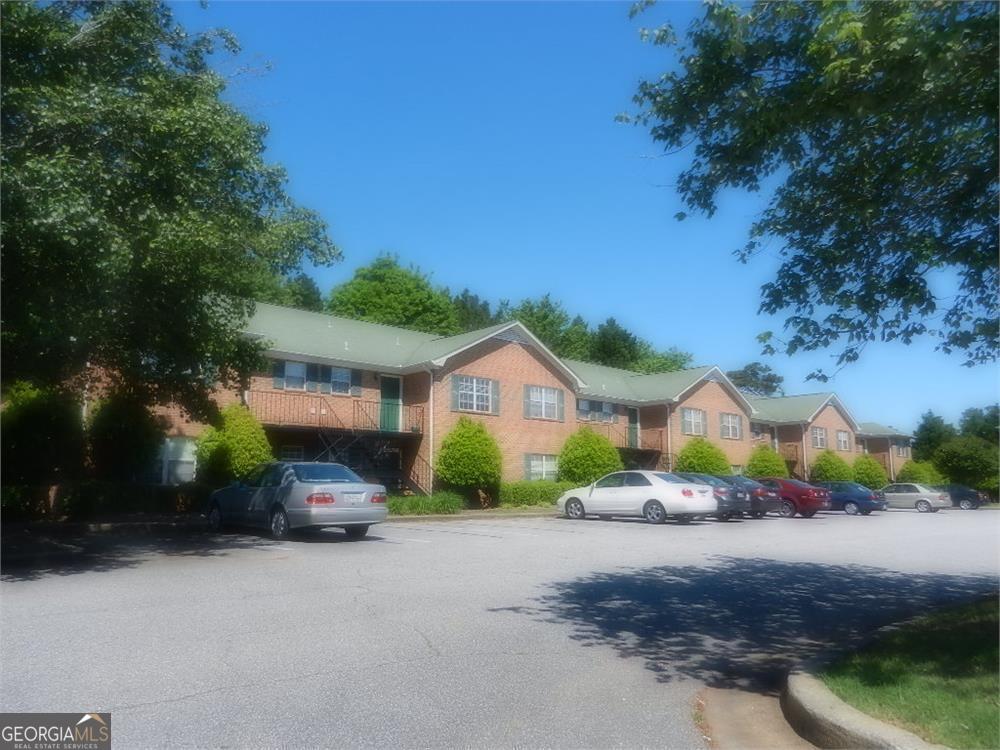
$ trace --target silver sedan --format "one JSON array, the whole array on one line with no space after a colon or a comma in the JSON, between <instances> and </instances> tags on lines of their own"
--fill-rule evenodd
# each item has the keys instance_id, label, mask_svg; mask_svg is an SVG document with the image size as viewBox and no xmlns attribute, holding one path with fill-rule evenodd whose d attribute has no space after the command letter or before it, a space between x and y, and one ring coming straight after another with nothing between
<instances>
[{"instance_id":1,"label":"silver sedan","mask_svg":"<svg viewBox=\"0 0 1000 750\"><path fill-rule=\"evenodd\" d=\"M213 493L210 500L208 515L210 527L217 531L227 524L251 526L268 529L274 539L283 539L294 529L325 527L342 527L351 539L363 538L371 525L384 521L387 516L386 491L385 486L367 483L351 470L341 464L314 462L279 462L258 465L243 478Z\"/></svg>"}]
</instances>

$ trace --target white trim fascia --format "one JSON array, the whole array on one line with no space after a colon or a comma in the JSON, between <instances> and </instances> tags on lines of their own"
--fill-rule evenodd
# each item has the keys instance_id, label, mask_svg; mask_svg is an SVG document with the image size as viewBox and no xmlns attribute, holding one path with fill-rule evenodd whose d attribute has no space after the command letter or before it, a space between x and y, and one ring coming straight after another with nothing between
<instances>
[{"instance_id":1,"label":"white trim fascia","mask_svg":"<svg viewBox=\"0 0 1000 750\"><path fill-rule=\"evenodd\" d=\"M859 429L859 424L843 403L836 393L832 393L810 416L807 423L811 424L822 410L833 402L834 407L839 409L849 422L856 435Z\"/></svg>"}]
</instances>

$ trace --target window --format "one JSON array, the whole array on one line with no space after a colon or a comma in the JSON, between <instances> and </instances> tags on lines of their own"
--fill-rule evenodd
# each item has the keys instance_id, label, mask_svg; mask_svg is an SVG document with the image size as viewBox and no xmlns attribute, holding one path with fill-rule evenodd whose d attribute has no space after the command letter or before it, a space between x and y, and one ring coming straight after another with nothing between
<instances>
[{"instance_id":1,"label":"window","mask_svg":"<svg viewBox=\"0 0 1000 750\"><path fill-rule=\"evenodd\" d=\"M812 447L817 448L827 448L827 433L826 428L820 427L812 427L811 431L812 439Z\"/></svg>"},{"instance_id":2,"label":"window","mask_svg":"<svg viewBox=\"0 0 1000 750\"><path fill-rule=\"evenodd\" d=\"M295 445L282 445L280 451L280 458L284 461L300 461L304 460L304 450L303 446Z\"/></svg>"},{"instance_id":3,"label":"window","mask_svg":"<svg viewBox=\"0 0 1000 750\"><path fill-rule=\"evenodd\" d=\"M730 467L732 476L742 476L744 472L744 467L741 465L731 465Z\"/></svg>"},{"instance_id":4,"label":"window","mask_svg":"<svg viewBox=\"0 0 1000 750\"><path fill-rule=\"evenodd\" d=\"M339 464L331 464L322 463L318 464L300 464L292 467L297 480L304 483L362 483L364 480L351 470Z\"/></svg>"},{"instance_id":5,"label":"window","mask_svg":"<svg viewBox=\"0 0 1000 750\"><path fill-rule=\"evenodd\" d=\"M721 413L720 420L721 425L720 432L722 438L731 439L742 439L742 417L737 414Z\"/></svg>"},{"instance_id":6,"label":"window","mask_svg":"<svg viewBox=\"0 0 1000 750\"><path fill-rule=\"evenodd\" d=\"M457 405L459 410L487 413L493 413L492 386L493 380L470 376L458 375L457 380Z\"/></svg>"},{"instance_id":7,"label":"window","mask_svg":"<svg viewBox=\"0 0 1000 750\"><path fill-rule=\"evenodd\" d=\"M335 367L330 367L330 381L332 393L349 394L351 390L351 370L347 368Z\"/></svg>"},{"instance_id":8,"label":"window","mask_svg":"<svg viewBox=\"0 0 1000 750\"><path fill-rule=\"evenodd\" d=\"M751 422L751 432L753 440L762 440L768 438L768 431L766 426L760 423Z\"/></svg>"},{"instance_id":9,"label":"window","mask_svg":"<svg viewBox=\"0 0 1000 750\"><path fill-rule=\"evenodd\" d=\"M296 362L286 361L284 364L284 374L285 388L293 390L304 390L306 381L306 364L301 362Z\"/></svg>"},{"instance_id":10,"label":"window","mask_svg":"<svg viewBox=\"0 0 1000 750\"><path fill-rule=\"evenodd\" d=\"M896 452L897 456L903 457L907 455L907 446L903 443L896 443Z\"/></svg>"},{"instance_id":11,"label":"window","mask_svg":"<svg viewBox=\"0 0 1000 750\"><path fill-rule=\"evenodd\" d=\"M688 408L682 408L682 430L683 434L694 435L706 435L705 425L706 421L706 416L703 410Z\"/></svg>"},{"instance_id":12,"label":"window","mask_svg":"<svg viewBox=\"0 0 1000 750\"><path fill-rule=\"evenodd\" d=\"M628 472L625 476L625 480L624 485L631 487L640 487L651 486L652 483L643 475L635 472Z\"/></svg>"},{"instance_id":13,"label":"window","mask_svg":"<svg viewBox=\"0 0 1000 750\"><path fill-rule=\"evenodd\" d=\"M611 422L616 421L616 407L614 403L591 400L577 399L577 418L582 421L607 422Z\"/></svg>"},{"instance_id":14,"label":"window","mask_svg":"<svg viewBox=\"0 0 1000 750\"><path fill-rule=\"evenodd\" d=\"M850 439L848 431L838 430L837 433L837 447L839 451L850 451Z\"/></svg>"},{"instance_id":15,"label":"window","mask_svg":"<svg viewBox=\"0 0 1000 750\"><path fill-rule=\"evenodd\" d=\"M536 419L549 419L554 420L558 418L558 410L559 390L555 388L536 386L526 386L527 397L526 412L525 417Z\"/></svg>"},{"instance_id":16,"label":"window","mask_svg":"<svg viewBox=\"0 0 1000 750\"><path fill-rule=\"evenodd\" d=\"M595 484L595 488L614 488L621 487L623 483L624 475L623 473L615 473L606 476L598 480Z\"/></svg>"},{"instance_id":17,"label":"window","mask_svg":"<svg viewBox=\"0 0 1000 750\"><path fill-rule=\"evenodd\" d=\"M557 455L537 454L525 454L526 479L531 480L555 480L558 474Z\"/></svg>"}]
</instances>

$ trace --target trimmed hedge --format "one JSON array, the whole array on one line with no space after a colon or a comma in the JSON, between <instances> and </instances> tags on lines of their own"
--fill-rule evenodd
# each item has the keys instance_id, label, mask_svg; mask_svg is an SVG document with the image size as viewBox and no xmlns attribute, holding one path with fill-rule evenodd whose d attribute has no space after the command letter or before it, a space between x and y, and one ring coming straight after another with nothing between
<instances>
[{"instance_id":1,"label":"trimmed hedge","mask_svg":"<svg viewBox=\"0 0 1000 750\"><path fill-rule=\"evenodd\" d=\"M607 437L601 435L586 427L582 427L566 439L558 459L559 480L576 485L588 484L609 473L624 469L620 454Z\"/></svg>"},{"instance_id":2,"label":"trimmed hedge","mask_svg":"<svg viewBox=\"0 0 1000 750\"><path fill-rule=\"evenodd\" d=\"M853 481L854 474L849 464L832 450L826 449L818 455L810 468L810 481Z\"/></svg>"},{"instance_id":3,"label":"trimmed hedge","mask_svg":"<svg viewBox=\"0 0 1000 750\"><path fill-rule=\"evenodd\" d=\"M15 381L5 388L4 397L6 404L0 415L0 463L3 467L3 483L57 482L78 479L83 473L85 444L80 405L73 395L58 391L38 388L25 381Z\"/></svg>"},{"instance_id":4,"label":"trimmed hedge","mask_svg":"<svg viewBox=\"0 0 1000 750\"><path fill-rule=\"evenodd\" d=\"M501 475L502 456L496 441L483 424L463 416L445 437L437 458L436 472L439 479L446 484L465 491L481 490L488 496L493 494L500 483Z\"/></svg>"},{"instance_id":5,"label":"trimmed hedge","mask_svg":"<svg viewBox=\"0 0 1000 750\"><path fill-rule=\"evenodd\" d=\"M407 497L395 496L389 498L387 503L389 515L421 515L454 514L459 512L465 508L465 500L459 493L442 491L429 496L411 496Z\"/></svg>"},{"instance_id":6,"label":"trimmed hedge","mask_svg":"<svg viewBox=\"0 0 1000 750\"><path fill-rule=\"evenodd\" d=\"M0 513L4 522L50 520L88 521L128 514L168 514L204 511L213 488L195 483L176 486L150 485L97 481L79 481L52 486L46 485L4 485L0 490Z\"/></svg>"},{"instance_id":7,"label":"trimmed hedge","mask_svg":"<svg viewBox=\"0 0 1000 750\"><path fill-rule=\"evenodd\" d=\"M145 404L121 394L115 394L97 404L90 417L87 433L94 473L97 478L114 481L140 481L147 479L166 434L166 422L152 413Z\"/></svg>"},{"instance_id":8,"label":"trimmed hedge","mask_svg":"<svg viewBox=\"0 0 1000 750\"><path fill-rule=\"evenodd\" d=\"M750 478L765 477L771 477L788 478L788 470L786 462L774 449L767 445L760 445L753 450L748 461L745 474Z\"/></svg>"},{"instance_id":9,"label":"trimmed hedge","mask_svg":"<svg viewBox=\"0 0 1000 750\"><path fill-rule=\"evenodd\" d=\"M885 486L889 483L887 474L881 464L869 455L862 454L855 459L853 467L854 477L854 481L862 485L871 489L879 489Z\"/></svg>"},{"instance_id":10,"label":"trimmed hedge","mask_svg":"<svg viewBox=\"0 0 1000 750\"><path fill-rule=\"evenodd\" d=\"M222 428L209 427L198 439L196 449L198 481L221 486L230 480L244 475L257 465L274 459L273 453L262 426L246 407L239 404L233 404L222 410Z\"/></svg>"},{"instance_id":11,"label":"trimmed hedge","mask_svg":"<svg viewBox=\"0 0 1000 750\"><path fill-rule=\"evenodd\" d=\"M500 484L500 507L542 506L553 505L560 495L575 486L573 482L541 480L523 481Z\"/></svg>"},{"instance_id":12,"label":"trimmed hedge","mask_svg":"<svg viewBox=\"0 0 1000 750\"><path fill-rule=\"evenodd\" d=\"M732 473L730 462L721 448L703 438L694 438L687 443L678 454L675 470L685 472L694 472L715 475L728 475Z\"/></svg>"}]
</instances>

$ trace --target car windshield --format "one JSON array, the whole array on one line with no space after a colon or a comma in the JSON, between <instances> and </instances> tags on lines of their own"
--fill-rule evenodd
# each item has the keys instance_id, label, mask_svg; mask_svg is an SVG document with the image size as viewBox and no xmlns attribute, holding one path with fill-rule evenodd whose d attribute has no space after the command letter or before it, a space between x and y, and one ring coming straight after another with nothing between
<instances>
[{"instance_id":1,"label":"car windshield","mask_svg":"<svg viewBox=\"0 0 1000 750\"><path fill-rule=\"evenodd\" d=\"M715 487L729 487L730 485L722 479L709 475L695 475L686 475L690 477L689 481L704 484L708 484Z\"/></svg>"},{"instance_id":2,"label":"car windshield","mask_svg":"<svg viewBox=\"0 0 1000 750\"><path fill-rule=\"evenodd\" d=\"M364 482L359 476L346 467L339 464L317 463L315 464L297 464L292 466L293 470L298 481L308 483L349 483Z\"/></svg>"},{"instance_id":3,"label":"car windshield","mask_svg":"<svg viewBox=\"0 0 1000 750\"><path fill-rule=\"evenodd\" d=\"M663 472L655 472L654 476L666 482L673 483L690 483L690 481L671 473Z\"/></svg>"}]
</instances>

